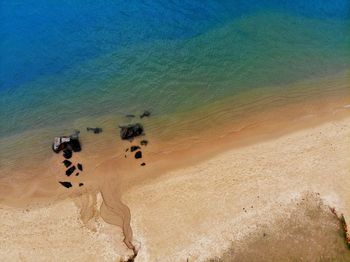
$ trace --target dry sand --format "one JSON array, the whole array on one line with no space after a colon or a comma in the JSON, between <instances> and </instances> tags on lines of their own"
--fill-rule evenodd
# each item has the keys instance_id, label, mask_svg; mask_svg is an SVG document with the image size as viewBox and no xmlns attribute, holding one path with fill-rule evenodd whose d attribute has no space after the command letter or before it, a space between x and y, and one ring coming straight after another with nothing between
<instances>
[{"instance_id":1,"label":"dry sand","mask_svg":"<svg viewBox=\"0 0 350 262\"><path fill-rule=\"evenodd\" d=\"M286 207L308 191L319 193L325 203L344 213L346 218L350 218L350 118L332 122L286 135L277 139L222 153L204 163L169 173L150 183L137 186L124 195L124 202L129 206L132 213L132 226L135 236L142 244L138 257L140 261L187 261L201 261L213 256L217 256L238 241L258 229L260 224L274 223L275 218L288 217L289 211Z\"/></svg>"},{"instance_id":2,"label":"dry sand","mask_svg":"<svg viewBox=\"0 0 350 262\"><path fill-rule=\"evenodd\" d=\"M349 219L350 215L350 117L285 135L279 138L224 152L206 161L181 169L169 172L155 179L143 182L129 189L123 196L123 200L131 210L131 223L134 233L135 243L140 243L141 249L135 261L202 261L222 254L230 247L237 245L253 232L260 232L262 226L267 227L291 215L291 205L303 198L305 192L313 192L323 200L326 205L335 207ZM27 209L0 206L1 219L0 230L0 256L2 261L119 261L122 257L126 258L131 253L122 242L121 230L105 223L96 214L92 214L93 219L84 224L79 220L81 207L79 197L43 206L32 206Z\"/></svg>"}]
</instances>

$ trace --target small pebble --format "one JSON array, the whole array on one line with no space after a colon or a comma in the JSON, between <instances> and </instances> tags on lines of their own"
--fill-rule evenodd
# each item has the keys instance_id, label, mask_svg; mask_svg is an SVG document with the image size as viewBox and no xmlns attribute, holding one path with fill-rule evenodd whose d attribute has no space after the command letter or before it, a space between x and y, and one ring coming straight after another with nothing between
<instances>
[{"instance_id":1,"label":"small pebble","mask_svg":"<svg viewBox=\"0 0 350 262\"><path fill-rule=\"evenodd\" d=\"M82 164L78 163L77 166L77 168L81 171L83 171L83 167Z\"/></svg>"}]
</instances>

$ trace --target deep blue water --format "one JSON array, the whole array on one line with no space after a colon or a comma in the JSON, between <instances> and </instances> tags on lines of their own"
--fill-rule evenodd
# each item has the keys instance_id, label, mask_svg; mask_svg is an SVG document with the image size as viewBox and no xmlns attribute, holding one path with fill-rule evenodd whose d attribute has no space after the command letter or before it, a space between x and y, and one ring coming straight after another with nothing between
<instances>
[{"instance_id":1,"label":"deep blue water","mask_svg":"<svg viewBox=\"0 0 350 262\"><path fill-rule=\"evenodd\" d=\"M0 70L0 88L14 88L29 81L34 81L44 75L57 74L87 60L94 58L132 44L148 42L161 39L171 40L189 38L202 33L213 27L222 25L226 22L259 10L273 10L296 15L302 15L319 18L334 18L341 19L348 18L350 6L349 0L338 0L332 1L322 0L268 1L264 0L210 1L185 0L181 1L58 1L35 0L20 1L1 1L0 26L1 51Z\"/></svg>"}]
</instances>

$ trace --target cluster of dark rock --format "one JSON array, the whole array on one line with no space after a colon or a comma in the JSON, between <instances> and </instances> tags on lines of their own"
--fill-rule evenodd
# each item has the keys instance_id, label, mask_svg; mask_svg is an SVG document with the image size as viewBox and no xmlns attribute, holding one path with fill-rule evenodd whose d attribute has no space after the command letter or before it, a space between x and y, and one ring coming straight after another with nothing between
<instances>
[{"instance_id":1,"label":"cluster of dark rock","mask_svg":"<svg viewBox=\"0 0 350 262\"><path fill-rule=\"evenodd\" d=\"M122 140L128 140L131 142L133 142L135 138L145 135L143 127L140 123L135 123L137 124L131 124L124 126L120 126L121 130L120 131L120 136ZM141 146L147 146L148 142L147 140L143 139L140 141L140 145L132 145L125 150L127 153L130 149L130 153L136 152L134 154L134 158L137 159L141 159L143 156L141 149ZM139 165L144 166L147 164L143 162ZM127 156L125 153L125 158L127 158Z\"/></svg>"},{"instance_id":2,"label":"cluster of dark rock","mask_svg":"<svg viewBox=\"0 0 350 262\"><path fill-rule=\"evenodd\" d=\"M120 130L120 135L121 139L125 140L129 140L131 141L136 137L140 136L144 134L144 130L142 125L138 123L134 124L131 124L123 126L119 126Z\"/></svg>"},{"instance_id":3,"label":"cluster of dark rock","mask_svg":"<svg viewBox=\"0 0 350 262\"><path fill-rule=\"evenodd\" d=\"M79 176L80 172L84 170L82 164L78 163L75 167L69 159L71 159L73 155L73 152L80 152L81 150L81 145L79 139L79 131L76 131L73 135L69 136L67 136L55 137L54 142L52 146L53 151L58 154L59 152L63 151L63 155L64 159L61 163L67 168L64 174L68 177L72 175L76 171L75 176ZM65 187L68 188L72 187L72 183L68 181L59 181L60 184ZM79 182L79 186L83 186L84 184Z\"/></svg>"},{"instance_id":4,"label":"cluster of dark rock","mask_svg":"<svg viewBox=\"0 0 350 262\"><path fill-rule=\"evenodd\" d=\"M79 152L81 151L81 145L79 141L79 131L76 131L75 133L69 136L67 136L55 137L54 142L52 145L52 148L55 153L59 153L60 151L65 150L66 152L70 151Z\"/></svg>"},{"instance_id":5,"label":"cluster of dark rock","mask_svg":"<svg viewBox=\"0 0 350 262\"><path fill-rule=\"evenodd\" d=\"M122 140L127 140L131 142L133 142L135 138L137 138L141 136L145 136L144 128L143 128L142 124L138 123L133 123L135 124L131 124L119 126L120 130L120 136ZM130 150L131 153L135 152L134 154L134 158L137 159L141 159L143 156L140 146L147 146L148 142L147 140L143 139L140 141L140 145L133 145L129 147L124 151L127 152ZM151 112L147 110L140 115L141 119L145 117L149 117L151 114ZM132 117L136 116L132 114L129 114L125 116L128 118ZM143 162L139 165L144 166L147 164ZM127 156L125 153L125 158L127 158Z\"/></svg>"},{"instance_id":6,"label":"cluster of dark rock","mask_svg":"<svg viewBox=\"0 0 350 262\"><path fill-rule=\"evenodd\" d=\"M129 147L124 151L127 152L130 150L131 154L132 152L136 152L134 154L134 158L137 159L141 159L143 155L141 149L141 147L136 145L133 145ZM144 166L147 164L143 162L139 165ZM127 157L126 153L125 155L125 159ZM142 140L145 141L147 140ZM142 144L145 145L147 144Z\"/></svg>"},{"instance_id":7,"label":"cluster of dark rock","mask_svg":"<svg viewBox=\"0 0 350 262\"><path fill-rule=\"evenodd\" d=\"M81 145L79 139L80 131L75 131L75 133L69 136L65 136L55 137L52 146L52 150L57 154L61 152L64 158L62 163L66 168L65 175L69 177L74 174L78 177L83 170L83 165L79 162L75 167L69 159L71 159L74 152L81 152ZM127 140L131 142L136 138L145 135L143 126L139 122L134 124L130 124L119 126L120 130L120 136L122 140ZM140 145L133 145L130 148L130 152L134 152L134 159L140 159L143 157L142 152L140 146L147 146L148 141L144 139L140 141ZM102 128L98 127L86 127L87 132L93 132L94 134L98 134L102 132ZM67 181L58 181L63 187L69 188L73 186L71 182ZM151 115L150 111L146 110L139 116L141 120L142 119ZM133 118L136 116L133 114L129 114L125 116L128 118ZM79 183L79 188L85 184L83 183ZM143 162L139 165L144 166L147 164ZM128 147L125 152L129 151Z\"/></svg>"}]
</instances>

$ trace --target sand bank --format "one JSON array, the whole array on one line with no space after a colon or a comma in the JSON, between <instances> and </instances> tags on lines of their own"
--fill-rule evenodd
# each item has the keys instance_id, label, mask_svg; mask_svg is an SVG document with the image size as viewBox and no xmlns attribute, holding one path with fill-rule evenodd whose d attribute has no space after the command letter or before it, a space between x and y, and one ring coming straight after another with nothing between
<instances>
[{"instance_id":1,"label":"sand bank","mask_svg":"<svg viewBox=\"0 0 350 262\"><path fill-rule=\"evenodd\" d=\"M306 192L318 193L320 198L328 205L336 207L339 212L343 212L346 218L350 217L350 118L343 118L310 128L285 135L278 138L223 152L206 160L187 167L175 170L151 179L142 181L123 194L123 200L131 210L131 225L134 232L135 243L141 243L141 248L136 261L202 261L222 254L228 249L258 230L261 225L267 226L282 218L287 218L291 215L290 205L301 199ZM0 210L2 222L0 226L1 238L0 256L7 261L38 261L38 257L44 261L117 261L130 255L130 250L126 248L121 231L116 227L108 225L98 218L98 212L88 215L89 219L82 223L79 218L81 205L79 198L75 198L44 206L37 206L24 209L2 206Z\"/></svg>"}]
</instances>

